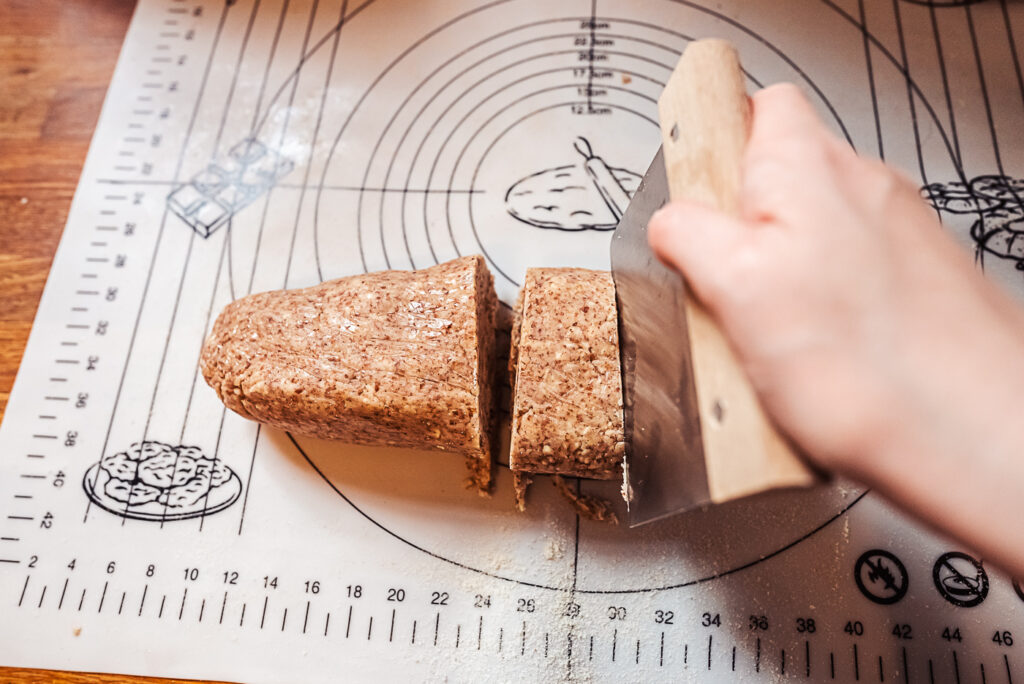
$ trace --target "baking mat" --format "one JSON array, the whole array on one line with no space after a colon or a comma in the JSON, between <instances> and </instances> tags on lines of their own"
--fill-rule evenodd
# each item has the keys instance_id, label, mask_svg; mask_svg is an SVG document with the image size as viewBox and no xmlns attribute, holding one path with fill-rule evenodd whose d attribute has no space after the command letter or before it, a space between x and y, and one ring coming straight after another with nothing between
<instances>
[{"instance_id":1,"label":"baking mat","mask_svg":"<svg viewBox=\"0 0 1024 684\"><path fill-rule=\"evenodd\" d=\"M854 486L767 496L633 530L579 521L544 477L535 484L527 514L513 511L508 470L502 468L491 500L464 489L462 459L435 454L342 446L263 429L226 411L196 372L200 345L217 311L235 297L377 269L423 267L464 254L485 254L503 300L511 302L527 265L607 267L612 215L583 177L579 138L630 188L658 145L655 100L679 53L693 37L720 36L739 45L751 90L780 80L798 83L834 130L861 151L899 165L918 181L948 227L991 278L1024 295L1021 251L1024 97L1017 37L1024 34L1024 10L1019 3L882 0L471 2L280 0L140 0L124 45L0 433L0 662L11 665L264 682L380 677L390 680L603 680L1024 681L1013 638L1023 631L1020 589L969 551L927 533ZM132 458L145 458L152 483L129 494L115 475ZM188 464L182 482L166 482L170 461ZM582 492L613 494L607 486L583 481Z\"/></svg>"}]
</instances>

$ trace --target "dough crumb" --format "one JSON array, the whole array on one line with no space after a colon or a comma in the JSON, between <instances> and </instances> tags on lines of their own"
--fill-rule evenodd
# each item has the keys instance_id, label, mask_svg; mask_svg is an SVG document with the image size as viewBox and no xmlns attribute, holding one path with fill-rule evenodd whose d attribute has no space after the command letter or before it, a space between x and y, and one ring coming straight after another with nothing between
<instances>
[{"instance_id":1,"label":"dough crumb","mask_svg":"<svg viewBox=\"0 0 1024 684\"><path fill-rule=\"evenodd\" d=\"M561 476L555 475L552 479L554 485L569 502L581 518L598 522L607 522L613 524L618 524L618 519L609 501L599 497L577 493L571 489Z\"/></svg>"},{"instance_id":2,"label":"dough crumb","mask_svg":"<svg viewBox=\"0 0 1024 684\"><path fill-rule=\"evenodd\" d=\"M515 508L520 512L525 512L526 504L526 493L533 480L532 474L521 470L512 469Z\"/></svg>"}]
</instances>

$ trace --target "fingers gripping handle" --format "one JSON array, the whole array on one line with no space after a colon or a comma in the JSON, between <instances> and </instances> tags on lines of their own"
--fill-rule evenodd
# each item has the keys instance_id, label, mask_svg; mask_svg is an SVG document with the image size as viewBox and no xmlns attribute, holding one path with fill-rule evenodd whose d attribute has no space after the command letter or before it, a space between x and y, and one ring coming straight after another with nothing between
<instances>
[{"instance_id":1,"label":"fingers gripping handle","mask_svg":"<svg viewBox=\"0 0 1024 684\"><path fill-rule=\"evenodd\" d=\"M733 215L738 215L743 156L750 129L750 105L737 52L728 41L708 39L690 43L658 100L665 163L671 199L699 202ZM818 478L796 455L786 441L781 438L765 415L746 376L718 326L699 303L689 298L686 304L693 366L709 489L714 502L726 501L773 488L810 485Z\"/></svg>"}]
</instances>

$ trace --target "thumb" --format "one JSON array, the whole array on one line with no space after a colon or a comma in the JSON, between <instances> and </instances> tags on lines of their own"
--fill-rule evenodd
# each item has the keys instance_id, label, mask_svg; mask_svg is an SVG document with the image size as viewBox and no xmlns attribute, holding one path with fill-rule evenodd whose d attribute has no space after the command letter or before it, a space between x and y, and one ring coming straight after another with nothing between
<instances>
[{"instance_id":1,"label":"thumb","mask_svg":"<svg viewBox=\"0 0 1024 684\"><path fill-rule=\"evenodd\" d=\"M725 267L738 248L748 229L742 222L717 210L697 204L676 201L668 204L653 215L648 226L648 241L658 258L685 277L689 286L709 308L717 308L728 287L725 274L730 270Z\"/></svg>"}]
</instances>

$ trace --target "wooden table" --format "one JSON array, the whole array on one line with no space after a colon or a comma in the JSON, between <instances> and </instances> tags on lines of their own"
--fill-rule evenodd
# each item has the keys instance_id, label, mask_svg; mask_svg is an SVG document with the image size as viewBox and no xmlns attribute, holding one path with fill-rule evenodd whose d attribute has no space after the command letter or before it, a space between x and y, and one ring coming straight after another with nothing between
<instances>
[{"instance_id":1,"label":"wooden table","mask_svg":"<svg viewBox=\"0 0 1024 684\"><path fill-rule=\"evenodd\" d=\"M0 0L0 417L4 411L56 247L61 235L89 144L134 6L133 0ZM0 682L72 682L80 684L183 681L17 669L0 667Z\"/></svg>"}]
</instances>

